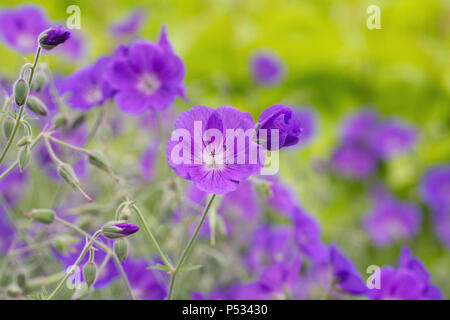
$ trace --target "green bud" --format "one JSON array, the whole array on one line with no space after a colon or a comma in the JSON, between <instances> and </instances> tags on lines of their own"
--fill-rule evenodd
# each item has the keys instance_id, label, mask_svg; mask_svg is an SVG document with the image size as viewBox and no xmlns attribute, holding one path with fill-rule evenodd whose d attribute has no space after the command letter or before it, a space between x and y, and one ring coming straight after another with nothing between
<instances>
[{"instance_id":1,"label":"green bud","mask_svg":"<svg viewBox=\"0 0 450 320\"><path fill-rule=\"evenodd\" d=\"M54 117L53 122L55 126L56 127L63 127L67 126L68 120L66 115L62 114L58 114L58 115Z\"/></svg>"},{"instance_id":2,"label":"green bud","mask_svg":"<svg viewBox=\"0 0 450 320\"><path fill-rule=\"evenodd\" d=\"M24 272L20 272L17 276L17 282L18 286L22 289L26 289L27 287L27 277L25 273Z\"/></svg>"},{"instance_id":3,"label":"green bud","mask_svg":"<svg viewBox=\"0 0 450 320\"><path fill-rule=\"evenodd\" d=\"M78 242L78 238L70 236L64 235L60 235L62 236L58 236L54 243L56 249L60 252L64 254L69 251L71 250L71 246Z\"/></svg>"},{"instance_id":4,"label":"green bud","mask_svg":"<svg viewBox=\"0 0 450 320\"><path fill-rule=\"evenodd\" d=\"M19 150L18 157L18 161L20 172L22 172L28 164L30 159L30 148L29 146L25 146Z\"/></svg>"},{"instance_id":5,"label":"green bud","mask_svg":"<svg viewBox=\"0 0 450 320\"><path fill-rule=\"evenodd\" d=\"M59 165L57 169L58 175L70 185L73 187L77 187L79 185L79 181L73 169L69 164L64 163Z\"/></svg>"},{"instance_id":6,"label":"green bud","mask_svg":"<svg viewBox=\"0 0 450 320\"><path fill-rule=\"evenodd\" d=\"M97 275L97 267L95 263L93 262L88 262L84 265L83 270L83 275L87 285L90 287L95 283Z\"/></svg>"},{"instance_id":7,"label":"green bud","mask_svg":"<svg viewBox=\"0 0 450 320\"><path fill-rule=\"evenodd\" d=\"M23 137L18 141L16 145L19 147L23 147L28 145L31 144L32 141L30 136L25 136Z\"/></svg>"},{"instance_id":8,"label":"green bud","mask_svg":"<svg viewBox=\"0 0 450 320\"><path fill-rule=\"evenodd\" d=\"M38 98L34 96L30 96L27 100L26 105L27 108L34 113L41 116L45 116L48 114L48 110L44 103Z\"/></svg>"},{"instance_id":9,"label":"green bud","mask_svg":"<svg viewBox=\"0 0 450 320\"><path fill-rule=\"evenodd\" d=\"M127 240L125 239L118 239L114 241L114 249L115 253L120 260L125 261L126 257L127 258L129 250L129 244Z\"/></svg>"},{"instance_id":10,"label":"green bud","mask_svg":"<svg viewBox=\"0 0 450 320\"><path fill-rule=\"evenodd\" d=\"M9 118L8 118L4 121L3 126L3 133L6 139L9 139L11 135L15 125L15 121Z\"/></svg>"},{"instance_id":11,"label":"green bud","mask_svg":"<svg viewBox=\"0 0 450 320\"><path fill-rule=\"evenodd\" d=\"M39 70L35 75L31 86L33 91L39 92L46 86L48 79L46 73L41 70Z\"/></svg>"},{"instance_id":12,"label":"green bud","mask_svg":"<svg viewBox=\"0 0 450 320\"><path fill-rule=\"evenodd\" d=\"M21 289L16 285L14 283L7 288L7 294L11 297L19 297L22 293Z\"/></svg>"},{"instance_id":13,"label":"green bud","mask_svg":"<svg viewBox=\"0 0 450 320\"><path fill-rule=\"evenodd\" d=\"M71 130L73 130L77 128L79 126L85 122L86 118L87 117L83 114L79 114L73 121L70 127Z\"/></svg>"},{"instance_id":14,"label":"green bud","mask_svg":"<svg viewBox=\"0 0 450 320\"><path fill-rule=\"evenodd\" d=\"M94 150L93 152L92 150L88 156L88 161L94 166L102 170L109 172L110 166L107 160L103 154L101 152Z\"/></svg>"},{"instance_id":15,"label":"green bud","mask_svg":"<svg viewBox=\"0 0 450 320\"><path fill-rule=\"evenodd\" d=\"M19 79L15 82L14 87L14 93L15 101L18 106L22 106L27 98L29 91L28 83L23 79Z\"/></svg>"},{"instance_id":16,"label":"green bud","mask_svg":"<svg viewBox=\"0 0 450 320\"><path fill-rule=\"evenodd\" d=\"M118 218L120 219L118 220L124 220L124 221L128 220L132 213L130 209L131 208L125 207L126 208L122 209L120 213Z\"/></svg>"},{"instance_id":17,"label":"green bud","mask_svg":"<svg viewBox=\"0 0 450 320\"><path fill-rule=\"evenodd\" d=\"M44 224L50 224L54 221L55 217L55 211L51 209L33 209L31 212L31 218L36 221L40 222Z\"/></svg>"}]
</instances>

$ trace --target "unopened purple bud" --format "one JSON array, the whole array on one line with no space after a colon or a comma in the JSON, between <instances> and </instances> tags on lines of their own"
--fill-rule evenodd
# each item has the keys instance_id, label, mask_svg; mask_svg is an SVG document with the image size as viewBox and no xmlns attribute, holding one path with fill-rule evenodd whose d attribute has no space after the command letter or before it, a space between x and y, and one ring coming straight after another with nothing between
<instances>
[{"instance_id":1,"label":"unopened purple bud","mask_svg":"<svg viewBox=\"0 0 450 320\"><path fill-rule=\"evenodd\" d=\"M139 227L135 225L124 222L118 221L113 221L104 225L102 229L102 232L104 236L111 239L115 239L125 237L135 233L139 230Z\"/></svg>"},{"instance_id":2,"label":"unopened purple bud","mask_svg":"<svg viewBox=\"0 0 450 320\"><path fill-rule=\"evenodd\" d=\"M58 26L42 33L39 37L39 43L42 48L46 50L50 50L68 40L70 36L70 32L65 30L60 26Z\"/></svg>"}]
</instances>

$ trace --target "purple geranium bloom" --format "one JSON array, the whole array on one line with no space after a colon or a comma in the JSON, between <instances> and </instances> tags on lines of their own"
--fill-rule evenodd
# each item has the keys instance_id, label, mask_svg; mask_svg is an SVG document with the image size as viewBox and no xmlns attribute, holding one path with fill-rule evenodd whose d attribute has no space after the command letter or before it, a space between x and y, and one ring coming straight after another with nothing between
<instances>
[{"instance_id":1,"label":"purple geranium bloom","mask_svg":"<svg viewBox=\"0 0 450 320\"><path fill-rule=\"evenodd\" d=\"M292 216L294 227L294 236L295 242L299 248L301 252L312 260L317 263L322 261L326 258L327 254L327 250L325 246L321 240L321 232L319 224L311 217L308 215L301 209L297 207L292 214Z\"/></svg>"},{"instance_id":2,"label":"purple geranium bloom","mask_svg":"<svg viewBox=\"0 0 450 320\"><path fill-rule=\"evenodd\" d=\"M438 288L430 282L431 276L420 260L412 256L411 252L408 248L404 247L401 252L399 261L399 265L397 269L389 266L382 267L380 273L380 287L369 290L369 299L380 300L439 300L443 299L442 294Z\"/></svg>"},{"instance_id":3,"label":"purple geranium bloom","mask_svg":"<svg viewBox=\"0 0 450 320\"><path fill-rule=\"evenodd\" d=\"M279 58L272 54L266 53L258 53L253 56L250 63L251 73L254 80L261 84L266 85L274 85L280 82L284 75L284 68Z\"/></svg>"},{"instance_id":4,"label":"purple geranium bloom","mask_svg":"<svg viewBox=\"0 0 450 320\"><path fill-rule=\"evenodd\" d=\"M369 148L362 144L357 142L348 142L338 147L333 153L331 160L331 165L334 171L343 176L355 179L362 179L371 175L375 170L377 166L377 158Z\"/></svg>"},{"instance_id":5,"label":"purple geranium bloom","mask_svg":"<svg viewBox=\"0 0 450 320\"><path fill-rule=\"evenodd\" d=\"M450 212L448 211L436 211L438 212L434 212L433 220L434 224L434 227L438 237L441 242L442 243L448 247L450 247Z\"/></svg>"},{"instance_id":6,"label":"purple geranium bloom","mask_svg":"<svg viewBox=\"0 0 450 320\"><path fill-rule=\"evenodd\" d=\"M367 142L371 137L378 124L378 114L374 110L367 108L363 108L355 113L348 116L346 118L342 123L340 136L343 141L348 141Z\"/></svg>"},{"instance_id":7,"label":"purple geranium bloom","mask_svg":"<svg viewBox=\"0 0 450 320\"><path fill-rule=\"evenodd\" d=\"M129 47L121 46L117 51L108 73L108 78L112 86L118 90L115 99L117 106L123 111L130 114L139 114L150 109L159 111L168 108L174 101L177 96L184 98L184 89L183 80L185 73L185 68L183 62L174 52L167 38L166 28L163 26L158 43L153 43L142 41L137 42Z\"/></svg>"},{"instance_id":8,"label":"purple geranium bloom","mask_svg":"<svg viewBox=\"0 0 450 320\"><path fill-rule=\"evenodd\" d=\"M87 41L84 36L81 32L76 32L79 30L72 30L70 37L64 44L65 45L55 48L59 53L72 60L79 61L85 56L86 52L86 43Z\"/></svg>"},{"instance_id":9,"label":"purple geranium bloom","mask_svg":"<svg viewBox=\"0 0 450 320\"><path fill-rule=\"evenodd\" d=\"M26 54L32 53L36 50L38 43L38 37L40 33L47 29L50 25L44 12L38 7L30 5L24 5L13 9L6 9L0 12L0 33L6 43L7 43L14 49L21 53Z\"/></svg>"},{"instance_id":10,"label":"purple geranium bloom","mask_svg":"<svg viewBox=\"0 0 450 320\"><path fill-rule=\"evenodd\" d=\"M228 193L223 197L221 204L218 209L218 213L223 216L227 216L228 220L232 218L231 215L232 215L237 224L242 223L242 220L254 220L259 215L260 211L258 200L258 196L256 192L253 187L252 183L248 181L242 181L239 186L235 191Z\"/></svg>"},{"instance_id":11,"label":"purple geranium bloom","mask_svg":"<svg viewBox=\"0 0 450 320\"><path fill-rule=\"evenodd\" d=\"M263 166L265 158L264 150L252 140L255 125L251 115L229 106L221 107L215 110L205 106L196 106L190 110L183 112L177 120L173 134L167 145L168 163L180 177L191 181L201 190L209 193L224 194L236 190L240 182L252 175L258 174Z\"/></svg>"},{"instance_id":12,"label":"purple geranium bloom","mask_svg":"<svg viewBox=\"0 0 450 320\"><path fill-rule=\"evenodd\" d=\"M62 26L57 26L47 31L39 37L39 40L40 46L46 50L51 50L57 46L62 44L70 38L70 32L66 30L63 29Z\"/></svg>"},{"instance_id":13,"label":"purple geranium bloom","mask_svg":"<svg viewBox=\"0 0 450 320\"><path fill-rule=\"evenodd\" d=\"M124 270L127 276L131 286L136 299L143 300L164 300L167 296L167 289L165 284L162 278L157 276L161 274L147 269L149 265L145 260L137 259L127 259L127 261L123 264Z\"/></svg>"},{"instance_id":14,"label":"purple geranium bloom","mask_svg":"<svg viewBox=\"0 0 450 320\"><path fill-rule=\"evenodd\" d=\"M431 168L427 171L422 180L420 190L421 196L423 200L426 204L432 208L437 211L446 211L450 216L450 165L442 165Z\"/></svg>"},{"instance_id":15,"label":"purple geranium bloom","mask_svg":"<svg viewBox=\"0 0 450 320\"><path fill-rule=\"evenodd\" d=\"M123 37L130 36L136 34L142 26L143 22L144 22L146 17L146 13L140 9L136 9L129 14L124 20L114 24L110 28L111 32L114 36Z\"/></svg>"},{"instance_id":16,"label":"purple geranium bloom","mask_svg":"<svg viewBox=\"0 0 450 320\"><path fill-rule=\"evenodd\" d=\"M318 125L317 124L317 116L315 110L311 108L307 107L293 107L293 111L296 118L299 123L301 131L299 138L299 145L305 145L309 143L315 137L317 130Z\"/></svg>"},{"instance_id":17,"label":"purple geranium bloom","mask_svg":"<svg viewBox=\"0 0 450 320\"><path fill-rule=\"evenodd\" d=\"M298 143L301 132L300 124L293 111L288 107L279 103L278 105L274 105L264 110L261 114L258 120L258 136L262 141L267 140L267 150L276 150L285 147L294 145ZM278 135L279 141L272 141L272 130L278 130ZM260 131L263 129L267 130L266 135Z\"/></svg>"},{"instance_id":18,"label":"purple geranium bloom","mask_svg":"<svg viewBox=\"0 0 450 320\"><path fill-rule=\"evenodd\" d=\"M104 102L112 97L115 91L109 84L105 77L106 71L112 59L109 57L102 57L96 61L93 65L82 68L66 78L60 88L63 93L69 93L69 98L67 99L67 103L74 108L86 111L93 107L103 104Z\"/></svg>"},{"instance_id":19,"label":"purple geranium bloom","mask_svg":"<svg viewBox=\"0 0 450 320\"><path fill-rule=\"evenodd\" d=\"M0 254L6 254L10 248L11 245L15 236L15 231L14 227L10 221L8 216L4 208L0 205Z\"/></svg>"},{"instance_id":20,"label":"purple geranium bloom","mask_svg":"<svg viewBox=\"0 0 450 320\"><path fill-rule=\"evenodd\" d=\"M154 178L153 177L155 173L156 164L158 153L160 149L159 143L158 141L155 141L151 142L141 158L140 164L141 174L144 181L149 181Z\"/></svg>"},{"instance_id":21,"label":"purple geranium bloom","mask_svg":"<svg viewBox=\"0 0 450 320\"><path fill-rule=\"evenodd\" d=\"M398 120L390 120L381 122L378 126L372 137L372 147L378 156L385 159L407 152L413 148L417 139L417 131L415 127Z\"/></svg>"},{"instance_id":22,"label":"purple geranium bloom","mask_svg":"<svg viewBox=\"0 0 450 320\"><path fill-rule=\"evenodd\" d=\"M419 230L421 222L421 213L419 208L414 204L405 202L401 202L383 191L374 193L373 200L374 205L364 223L366 229L374 242L378 246L386 246L397 240L410 239L414 237Z\"/></svg>"},{"instance_id":23,"label":"purple geranium bloom","mask_svg":"<svg viewBox=\"0 0 450 320\"><path fill-rule=\"evenodd\" d=\"M14 207L18 204L21 198L24 193L27 186L28 175L26 171L21 173L18 168L14 169L4 178L0 180L0 193L4 200L9 206ZM3 173L7 167L2 165L0 168L0 173Z\"/></svg>"},{"instance_id":24,"label":"purple geranium bloom","mask_svg":"<svg viewBox=\"0 0 450 320\"><path fill-rule=\"evenodd\" d=\"M267 199L267 203L271 208L288 216L291 217L293 212L295 211L298 205L294 193L289 186L285 185L277 176L262 176L263 179L268 181L270 189L270 195Z\"/></svg>"}]
</instances>

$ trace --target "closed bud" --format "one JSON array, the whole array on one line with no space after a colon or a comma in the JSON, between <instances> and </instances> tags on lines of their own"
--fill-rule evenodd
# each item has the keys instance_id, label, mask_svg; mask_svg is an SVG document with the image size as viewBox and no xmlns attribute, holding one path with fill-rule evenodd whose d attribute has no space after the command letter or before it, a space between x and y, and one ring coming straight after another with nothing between
<instances>
[{"instance_id":1,"label":"closed bud","mask_svg":"<svg viewBox=\"0 0 450 320\"><path fill-rule=\"evenodd\" d=\"M15 121L9 118L8 118L4 121L3 126L3 133L6 139L9 139L13 130L15 125Z\"/></svg>"},{"instance_id":2,"label":"closed bud","mask_svg":"<svg viewBox=\"0 0 450 320\"><path fill-rule=\"evenodd\" d=\"M67 116L63 114L59 114L55 116L53 120L53 124L58 128L67 126L68 120Z\"/></svg>"},{"instance_id":3,"label":"closed bud","mask_svg":"<svg viewBox=\"0 0 450 320\"><path fill-rule=\"evenodd\" d=\"M26 105L27 108L34 113L41 116L45 116L48 114L48 110L44 103L38 98L34 96L30 96L27 100Z\"/></svg>"},{"instance_id":4,"label":"closed bud","mask_svg":"<svg viewBox=\"0 0 450 320\"><path fill-rule=\"evenodd\" d=\"M31 212L31 217L32 219L41 223L47 224L51 224L54 220L55 218L55 211L51 209L33 209Z\"/></svg>"},{"instance_id":5,"label":"closed bud","mask_svg":"<svg viewBox=\"0 0 450 320\"><path fill-rule=\"evenodd\" d=\"M22 106L24 104L29 92L29 90L28 83L23 79L19 79L15 82L14 87L14 93L15 101L18 106Z\"/></svg>"},{"instance_id":6,"label":"closed bud","mask_svg":"<svg viewBox=\"0 0 450 320\"><path fill-rule=\"evenodd\" d=\"M61 235L56 238L54 244L55 248L60 252L64 254L67 252L72 250L72 245L76 244L78 242L78 238L70 236L65 235Z\"/></svg>"},{"instance_id":7,"label":"closed bud","mask_svg":"<svg viewBox=\"0 0 450 320\"><path fill-rule=\"evenodd\" d=\"M17 286L17 285L13 284L9 286L6 291L8 295L9 296L15 298L15 297L19 297L22 293L21 289Z\"/></svg>"},{"instance_id":8,"label":"closed bud","mask_svg":"<svg viewBox=\"0 0 450 320\"><path fill-rule=\"evenodd\" d=\"M30 159L30 148L29 146L25 146L19 150L18 157L18 161L20 172L22 172L28 164Z\"/></svg>"},{"instance_id":9,"label":"closed bud","mask_svg":"<svg viewBox=\"0 0 450 320\"><path fill-rule=\"evenodd\" d=\"M90 163L100 169L109 172L110 170L110 166L107 160L103 154L101 152L94 150L89 153L88 158L89 163Z\"/></svg>"},{"instance_id":10,"label":"closed bud","mask_svg":"<svg viewBox=\"0 0 450 320\"><path fill-rule=\"evenodd\" d=\"M86 121L86 116L83 114L79 114L73 121L71 125L70 124L70 129L73 130L80 126L82 124Z\"/></svg>"},{"instance_id":11,"label":"closed bud","mask_svg":"<svg viewBox=\"0 0 450 320\"><path fill-rule=\"evenodd\" d=\"M102 232L105 237L112 239L116 239L125 237L134 233L138 231L139 227L135 225L131 224L121 221L112 221L105 224L102 229Z\"/></svg>"},{"instance_id":12,"label":"closed bud","mask_svg":"<svg viewBox=\"0 0 450 320\"><path fill-rule=\"evenodd\" d=\"M31 140L32 141L30 136L25 136L23 137L18 141L16 145L19 147L23 147L28 145L31 144Z\"/></svg>"},{"instance_id":13,"label":"closed bud","mask_svg":"<svg viewBox=\"0 0 450 320\"><path fill-rule=\"evenodd\" d=\"M46 73L40 70L35 74L35 75L31 86L33 91L40 92L46 86L48 79Z\"/></svg>"},{"instance_id":14,"label":"closed bud","mask_svg":"<svg viewBox=\"0 0 450 320\"><path fill-rule=\"evenodd\" d=\"M119 220L128 220L132 213L130 209L131 208L125 207L124 210L123 208L119 214Z\"/></svg>"},{"instance_id":15,"label":"closed bud","mask_svg":"<svg viewBox=\"0 0 450 320\"><path fill-rule=\"evenodd\" d=\"M95 283L97 275L97 267L95 263L90 261L85 264L83 268L83 274L86 284L90 287Z\"/></svg>"},{"instance_id":16,"label":"closed bud","mask_svg":"<svg viewBox=\"0 0 450 320\"><path fill-rule=\"evenodd\" d=\"M115 253L120 260L125 261L126 257L127 259L129 248L129 244L127 240L125 239L117 239L114 243L114 249Z\"/></svg>"},{"instance_id":17,"label":"closed bud","mask_svg":"<svg viewBox=\"0 0 450 320\"><path fill-rule=\"evenodd\" d=\"M52 28L46 30L39 35L38 40L40 47L46 50L50 50L63 43L70 37L70 32L66 30L65 30L60 26Z\"/></svg>"},{"instance_id":18,"label":"closed bud","mask_svg":"<svg viewBox=\"0 0 450 320\"><path fill-rule=\"evenodd\" d=\"M19 272L17 276L17 282L18 286L22 289L26 289L27 287L27 277L25 273L23 272Z\"/></svg>"},{"instance_id":19,"label":"closed bud","mask_svg":"<svg viewBox=\"0 0 450 320\"><path fill-rule=\"evenodd\" d=\"M70 185L73 187L77 187L79 185L79 181L73 169L69 164L63 163L58 166L57 171L59 176Z\"/></svg>"}]
</instances>

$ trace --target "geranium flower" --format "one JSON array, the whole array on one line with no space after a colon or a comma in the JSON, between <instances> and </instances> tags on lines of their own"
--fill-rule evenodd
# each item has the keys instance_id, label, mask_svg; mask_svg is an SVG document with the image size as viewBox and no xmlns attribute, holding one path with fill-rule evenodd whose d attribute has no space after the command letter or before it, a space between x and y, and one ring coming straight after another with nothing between
<instances>
[{"instance_id":1,"label":"geranium flower","mask_svg":"<svg viewBox=\"0 0 450 320\"><path fill-rule=\"evenodd\" d=\"M260 84L269 86L277 84L281 81L284 75L284 68L280 59L276 56L272 54L265 52L261 52L254 55L251 60L250 65L250 71L252 76L254 80Z\"/></svg>"}]
</instances>

